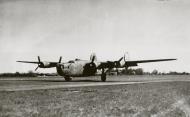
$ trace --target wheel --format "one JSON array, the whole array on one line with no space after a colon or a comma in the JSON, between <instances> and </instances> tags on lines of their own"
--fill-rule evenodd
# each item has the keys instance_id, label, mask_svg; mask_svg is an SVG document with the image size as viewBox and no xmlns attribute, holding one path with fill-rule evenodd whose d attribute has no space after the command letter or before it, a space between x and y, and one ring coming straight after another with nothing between
<instances>
[{"instance_id":1,"label":"wheel","mask_svg":"<svg viewBox=\"0 0 190 117\"><path fill-rule=\"evenodd\" d=\"M65 78L65 81L71 81L73 79L68 76L63 77Z\"/></svg>"},{"instance_id":2,"label":"wheel","mask_svg":"<svg viewBox=\"0 0 190 117\"><path fill-rule=\"evenodd\" d=\"M101 75L101 79L104 83L106 80L106 74L105 73Z\"/></svg>"}]
</instances>

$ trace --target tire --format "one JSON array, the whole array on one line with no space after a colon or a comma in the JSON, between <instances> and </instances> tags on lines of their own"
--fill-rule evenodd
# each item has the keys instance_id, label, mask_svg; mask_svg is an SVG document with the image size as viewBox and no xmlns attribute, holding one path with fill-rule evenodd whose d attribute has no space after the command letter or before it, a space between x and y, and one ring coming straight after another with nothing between
<instances>
[{"instance_id":1,"label":"tire","mask_svg":"<svg viewBox=\"0 0 190 117\"><path fill-rule=\"evenodd\" d=\"M106 74L105 73L101 75L101 81L104 82L106 81Z\"/></svg>"},{"instance_id":2,"label":"tire","mask_svg":"<svg viewBox=\"0 0 190 117\"><path fill-rule=\"evenodd\" d=\"M65 78L65 81L71 81L73 79L68 76L63 77Z\"/></svg>"}]
</instances>

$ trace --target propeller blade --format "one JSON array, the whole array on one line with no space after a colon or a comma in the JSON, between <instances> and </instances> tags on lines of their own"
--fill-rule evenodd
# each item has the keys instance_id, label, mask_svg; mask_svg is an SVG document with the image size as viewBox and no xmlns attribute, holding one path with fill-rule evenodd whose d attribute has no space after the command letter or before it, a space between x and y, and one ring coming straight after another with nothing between
<instances>
[{"instance_id":1,"label":"propeller blade","mask_svg":"<svg viewBox=\"0 0 190 117\"><path fill-rule=\"evenodd\" d=\"M38 61L40 64L40 57L38 55Z\"/></svg>"},{"instance_id":2,"label":"propeller blade","mask_svg":"<svg viewBox=\"0 0 190 117\"><path fill-rule=\"evenodd\" d=\"M124 58L122 57L117 61L119 62Z\"/></svg>"},{"instance_id":3,"label":"propeller blade","mask_svg":"<svg viewBox=\"0 0 190 117\"><path fill-rule=\"evenodd\" d=\"M130 60L130 57L128 52L127 51L124 55L124 61L129 60Z\"/></svg>"},{"instance_id":4,"label":"propeller blade","mask_svg":"<svg viewBox=\"0 0 190 117\"><path fill-rule=\"evenodd\" d=\"M61 63L62 57L63 56L60 56L59 63Z\"/></svg>"},{"instance_id":5,"label":"propeller blade","mask_svg":"<svg viewBox=\"0 0 190 117\"><path fill-rule=\"evenodd\" d=\"M39 67L38 65L35 70L36 71Z\"/></svg>"},{"instance_id":6,"label":"propeller blade","mask_svg":"<svg viewBox=\"0 0 190 117\"><path fill-rule=\"evenodd\" d=\"M95 59L95 57L94 55L91 62L93 63Z\"/></svg>"},{"instance_id":7,"label":"propeller blade","mask_svg":"<svg viewBox=\"0 0 190 117\"><path fill-rule=\"evenodd\" d=\"M95 63L93 62L97 60L96 54L94 53L92 53L90 57L91 63Z\"/></svg>"}]
</instances>

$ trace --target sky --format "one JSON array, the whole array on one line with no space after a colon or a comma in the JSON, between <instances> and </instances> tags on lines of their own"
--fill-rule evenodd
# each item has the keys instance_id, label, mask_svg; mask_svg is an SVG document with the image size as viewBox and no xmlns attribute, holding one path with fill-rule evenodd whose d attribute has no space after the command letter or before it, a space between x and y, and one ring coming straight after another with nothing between
<instances>
[{"instance_id":1,"label":"sky","mask_svg":"<svg viewBox=\"0 0 190 117\"><path fill-rule=\"evenodd\" d=\"M162 72L174 71L183 72L190 72L190 67L189 63L190 57L190 8L190 0L0 0L0 73L7 72L25 72L35 69L36 65L31 64L17 63L16 60L22 60L37 61L37 56L41 56L41 60L50 61L58 61L60 55L63 57L63 62L77 58L89 60L91 53L96 53L98 60L102 61L111 60L117 60L127 52L129 53L129 60L153 59L166 58L175 58L179 59L176 61L153 63L139 64L138 68L142 68L146 71L152 71L156 69ZM56 72L55 68L50 69L39 69L38 72Z\"/></svg>"}]
</instances>

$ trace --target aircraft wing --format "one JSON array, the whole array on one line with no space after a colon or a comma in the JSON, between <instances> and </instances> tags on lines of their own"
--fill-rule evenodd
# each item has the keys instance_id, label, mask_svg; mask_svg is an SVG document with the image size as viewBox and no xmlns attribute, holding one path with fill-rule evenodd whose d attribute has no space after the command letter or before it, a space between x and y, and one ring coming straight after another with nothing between
<instances>
[{"instance_id":1,"label":"aircraft wing","mask_svg":"<svg viewBox=\"0 0 190 117\"><path fill-rule=\"evenodd\" d=\"M18 62L25 63L38 64L39 67L44 68L56 67L59 63L60 66L61 64L60 65L61 61L62 57L61 56L58 62L41 61L39 55L38 57L38 61L16 61Z\"/></svg>"},{"instance_id":2,"label":"aircraft wing","mask_svg":"<svg viewBox=\"0 0 190 117\"><path fill-rule=\"evenodd\" d=\"M167 61L178 60L176 59L156 59L152 60L144 60L130 61L125 61L125 66L128 67L133 66L137 66L138 63L142 63L155 62Z\"/></svg>"},{"instance_id":3,"label":"aircraft wing","mask_svg":"<svg viewBox=\"0 0 190 117\"><path fill-rule=\"evenodd\" d=\"M108 68L109 69L121 67L120 61L121 62L122 61L124 57L121 57L120 59L116 61L112 61L100 62L100 63L97 68L98 69Z\"/></svg>"},{"instance_id":4,"label":"aircraft wing","mask_svg":"<svg viewBox=\"0 0 190 117\"><path fill-rule=\"evenodd\" d=\"M105 62L101 62L98 66L97 69L107 68L110 69L116 67L114 61L109 61Z\"/></svg>"},{"instance_id":5,"label":"aircraft wing","mask_svg":"<svg viewBox=\"0 0 190 117\"><path fill-rule=\"evenodd\" d=\"M17 62L26 63L39 64L39 62L26 61L15 61Z\"/></svg>"},{"instance_id":6,"label":"aircraft wing","mask_svg":"<svg viewBox=\"0 0 190 117\"><path fill-rule=\"evenodd\" d=\"M15 61L18 62L25 63L38 64L49 64L51 66L55 66L59 63L57 62L51 62L45 61L47 62L40 62L42 61L38 62L28 61Z\"/></svg>"},{"instance_id":7,"label":"aircraft wing","mask_svg":"<svg viewBox=\"0 0 190 117\"><path fill-rule=\"evenodd\" d=\"M121 67L120 63L118 66L118 63L116 61L112 61L102 62L98 65L97 69L108 68L108 69L117 68L128 67L135 66L139 66L136 64L140 63L144 63L155 62L167 61L178 60L176 59L156 59L152 60L143 60L129 61L125 61L124 67L123 64Z\"/></svg>"}]
</instances>

